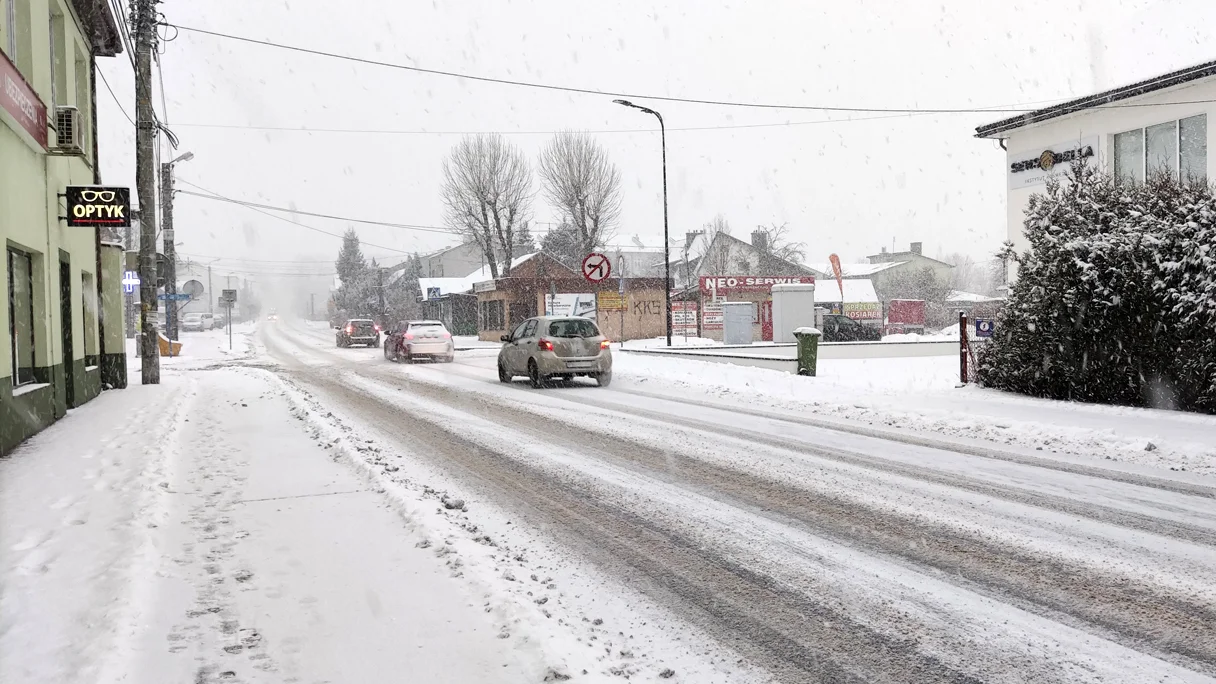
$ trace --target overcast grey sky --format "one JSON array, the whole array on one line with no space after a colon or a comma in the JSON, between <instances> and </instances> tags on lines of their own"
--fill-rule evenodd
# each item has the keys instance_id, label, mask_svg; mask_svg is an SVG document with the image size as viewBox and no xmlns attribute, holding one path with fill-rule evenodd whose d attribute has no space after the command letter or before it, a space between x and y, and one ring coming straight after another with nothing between
<instances>
[{"instance_id":1,"label":"overcast grey sky","mask_svg":"<svg viewBox=\"0 0 1216 684\"><path fill-rule=\"evenodd\" d=\"M717 2L574 2L570 0L423 2L408 0L168 0L159 6L170 23L414 66L593 89L724 100L870 108L963 108L1032 103L1046 104L1213 58L1216 5L1208 0L1149 1L1067 0L909 2L905 0ZM178 166L178 178L231 198L375 220L441 226L440 168L459 131L503 131L533 159L550 131L569 128L595 131L623 173L624 206L617 241L661 245L662 219L659 137L652 118L612 104L611 97L543 91L361 65L182 31L162 48L167 122L196 159ZM789 223L795 238L808 244L808 261L823 261L834 251L849 263L885 247L923 240L928 255L962 252L982 258L997 249L1005 234L1003 154L993 142L973 139L973 128L1005 114L886 115L750 109L639 100L663 112L667 125L671 233L677 237L722 213L744 240L756 224ZM220 262L237 268L285 271L330 270L340 241L236 206L180 195L175 222L183 254L266 261ZM134 186L134 130L101 86L98 95L103 177L109 183ZM393 264L406 252L434 250L454 241L444 233L358 226L367 253ZM125 55L98 63L128 113L134 115L132 68ZM240 127L339 128L402 133L305 133ZM538 229L558 218L538 194L532 209ZM341 234L346 223L299 217L312 227Z\"/></svg>"}]
</instances>

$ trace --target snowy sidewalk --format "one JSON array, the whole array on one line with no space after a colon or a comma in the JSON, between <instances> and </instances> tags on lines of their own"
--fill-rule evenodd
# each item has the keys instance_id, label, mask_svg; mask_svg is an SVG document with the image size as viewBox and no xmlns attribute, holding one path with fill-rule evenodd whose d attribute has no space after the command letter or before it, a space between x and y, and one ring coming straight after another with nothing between
<instances>
[{"instance_id":1,"label":"snowy sidewalk","mask_svg":"<svg viewBox=\"0 0 1216 684\"><path fill-rule=\"evenodd\" d=\"M385 681L402 677L427 682L524 681L524 666L497 635L488 616L434 554L414 546L418 539L377 491L314 442L293 415L276 382L261 370L167 372L162 385L109 392L30 441L0 464L0 682L176 682Z\"/></svg>"}]
</instances>

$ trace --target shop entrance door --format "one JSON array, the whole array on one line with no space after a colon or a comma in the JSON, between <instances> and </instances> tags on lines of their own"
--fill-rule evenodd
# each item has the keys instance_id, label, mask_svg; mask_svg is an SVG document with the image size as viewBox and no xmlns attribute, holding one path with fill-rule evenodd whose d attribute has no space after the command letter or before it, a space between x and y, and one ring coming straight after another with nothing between
<instances>
[{"instance_id":1,"label":"shop entrance door","mask_svg":"<svg viewBox=\"0 0 1216 684\"><path fill-rule=\"evenodd\" d=\"M64 370L65 394L66 407L71 408L75 406L74 365L73 361L74 353L72 329L73 318L71 288L71 268L69 263L60 261L60 287L62 351L62 361Z\"/></svg>"}]
</instances>

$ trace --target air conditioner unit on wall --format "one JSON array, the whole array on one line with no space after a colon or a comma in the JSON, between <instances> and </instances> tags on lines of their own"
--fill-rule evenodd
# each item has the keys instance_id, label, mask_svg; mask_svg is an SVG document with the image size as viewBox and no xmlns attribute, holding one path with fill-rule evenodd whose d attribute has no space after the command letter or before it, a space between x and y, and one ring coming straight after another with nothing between
<instances>
[{"instance_id":1,"label":"air conditioner unit on wall","mask_svg":"<svg viewBox=\"0 0 1216 684\"><path fill-rule=\"evenodd\" d=\"M56 121L57 147L60 152L74 154L84 154L82 143L83 125L80 114L77 108L69 106L60 106L55 108Z\"/></svg>"}]
</instances>

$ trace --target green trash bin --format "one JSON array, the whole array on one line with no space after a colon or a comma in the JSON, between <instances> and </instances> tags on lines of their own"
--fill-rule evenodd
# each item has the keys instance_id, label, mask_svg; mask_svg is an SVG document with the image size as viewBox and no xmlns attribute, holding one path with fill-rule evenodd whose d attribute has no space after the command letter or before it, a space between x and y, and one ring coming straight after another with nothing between
<instances>
[{"instance_id":1,"label":"green trash bin","mask_svg":"<svg viewBox=\"0 0 1216 684\"><path fill-rule=\"evenodd\" d=\"M812 327L801 327L794 330L793 334L797 341L797 348L798 374L806 376L816 376L817 355L818 345L822 334L820 330Z\"/></svg>"}]
</instances>

